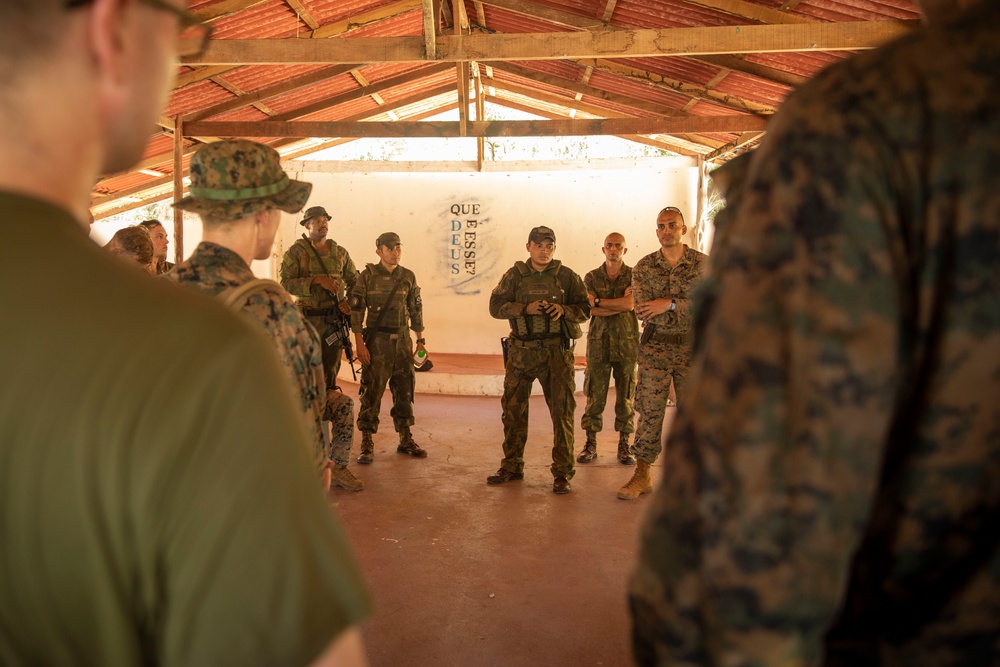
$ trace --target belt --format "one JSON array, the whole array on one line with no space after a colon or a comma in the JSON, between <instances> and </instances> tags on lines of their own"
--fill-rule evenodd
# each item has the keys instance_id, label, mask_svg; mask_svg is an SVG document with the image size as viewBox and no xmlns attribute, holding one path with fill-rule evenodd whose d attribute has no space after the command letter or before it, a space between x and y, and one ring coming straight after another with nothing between
<instances>
[{"instance_id":1,"label":"belt","mask_svg":"<svg viewBox=\"0 0 1000 667\"><path fill-rule=\"evenodd\" d=\"M408 335L409 329L405 327L371 327L366 330L369 334L386 336L391 340L397 340Z\"/></svg>"},{"instance_id":2,"label":"belt","mask_svg":"<svg viewBox=\"0 0 1000 667\"><path fill-rule=\"evenodd\" d=\"M656 342L678 345L685 345L689 343L690 339L690 335L687 333L679 333L659 332L657 331L652 334L651 339Z\"/></svg>"},{"instance_id":3,"label":"belt","mask_svg":"<svg viewBox=\"0 0 1000 667\"><path fill-rule=\"evenodd\" d=\"M301 309L303 315L308 317L317 316L323 316L327 315L332 314L338 310L336 307L330 307L328 308L305 308Z\"/></svg>"},{"instance_id":4,"label":"belt","mask_svg":"<svg viewBox=\"0 0 1000 667\"><path fill-rule=\"evenodd\" d=\"M530 340L523 340L515 338L510 338L510 343L513 347L532 348L558 347L562 346L562 337L555 337Z\"/></svg>"}]
</instances>

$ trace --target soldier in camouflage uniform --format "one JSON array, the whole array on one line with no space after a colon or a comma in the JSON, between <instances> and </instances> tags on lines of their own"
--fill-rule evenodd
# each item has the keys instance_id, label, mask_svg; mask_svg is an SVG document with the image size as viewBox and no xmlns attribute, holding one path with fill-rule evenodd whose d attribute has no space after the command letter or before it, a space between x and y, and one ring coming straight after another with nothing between
<instances>
[{"instance_id":1,"label":"soldier in camouflage uniform","mask_svg":"<svg viewBox=\"0 0 1000 667\"><path fill-rule=\"evenodd\" d=\"M288 179L281 167L277 152L267 146L243 140L217 142L200 147L191 160L191 195L176 204L178 208L198 213L204 222L203 240L187 260L175 266L164 278L186 287L224 299L237 288L256 279L248 266L252 260L269 258L282 211L295 212L301 209L311 190L311 184ZM314 437L316 462L324 476L324 485L332 484L349 490L360 491L364 486L347 468L353 436L353 401L339 392L326 393L321 368L322 360L315 330L306 322L287 293L277 283L269 282L241 297L240 311L263 327L273 340L296 394L300 397L307 425ZM324 419L333 419L334 443L329 440ZM269 193L247 199L242 193L250 190Z\"/></svg>"},{"instance_id":2,"label":"soldier in camouflage uniform","mask_svg":"<svg viewBox=\"0 0 1000 667\"><path fill-rule=\"evenodd\" d=\"M607 259L601 266L589 272L584 279L592 316L588 332L587 359L584 387L587 402L581 425L587 435L585 447L576 460L581 463L589 463L597 458L595 434L603 429L603 415L612 374L614 375L616 393L615 412L615 430L619 433L618 458L622 464L630 465L636 462L629 450L629 436L634 430L634 398L639 331L632 295L632 269L622 261L627 249L625 237L618 233L611 233L605 240L602 251Z\"/></svg>"},{"instance_id":3,"label":"soldier in camouflage uniform","mask_svg":"<svg viewBox=\"0 0 1000 667\"><path fill-rule=\"evenodd\" d=\"M657 215L656 232L661 248L641 259L635 266L632 285L636 313L644 322L643 341L639 348L636 408L640 415L633 451L638 461L634 476L617 492L620 499L631 500L651 491L650 468L660 454L664 414L672 381L677 402L681 402L688 371L693 313L691 298L695 287L702 277L707 256L690 248L681 241L687 230L682 213L676 207L666 207Z\"/></svg>"},{"instance_id":4,"label":"soldier in camouflage uniform","mask_svg":"<svg viewBox=\"0 0 1000 667\"><path fill-rule=\"evenodd\" d=\"M487 478L488 484L500 484L523 479L523 454L527 437L529 400L533 381L539 379L553 424L554 439L552 453L553 493L562 494L571 492L570 481L574 475L573 453L574 447L573 419L576 406L573 345L582 334L581 324L591 313L586 290L580 276L552 258L556 248L554 231L541 225L530 230L526 248L530 254L527 262L519 261L505 273L491 295L489 306L491 317L509 320L511 327L505 373L503 397L501 401L504 432L503 459L499 470Z\"/></svg>"},{"instance_id":5,"label":"soldier in camouflage uniform","mask_svg":"<svg viewBox=\"0 0 1000 667\"><path fill-rule=\"evenodd\" d=\"M410 329L417 333L416 350L426 350L420 290L413 272L399 265L402 249L399 235L387 231L376 239L376 253L380 259L379 264L368 264L359 277L351 294L351 328L355 334L357 355L362 364L361 384L359 395L362 406L358 416L357 425L362 434L361 454L358 463L370 464L374 456L373 434L377 432L382 398L387 384L391 392L393 404L391 411L394 427L399 436L397 452L424 459L428 453L414 441L410 428L414 422L413 408L415 377L413 361L413 343L409 333Z\"/></svg>"},{"instance_id":6,"label":"soldier in camouflage uniform","mask_svg":"<svg viewBox=\"0 0 1000 667\"><path fill-rule=\"evenodd\" d=\"M346 296L353 289L358 277L358 270L346 249L327 237L330 217L324 207L314 206L306 210L300 223L308 231L285 252L280 269L280 282L289 293L296 297L298 306L321 337L323 362L328 389L335 388L343 354L344 344L342 333L346 328L341 325L340 316L349 317L350 311Z\"/></svg>"},{"instance_id":7,"label":"soldier in camouflage uniform","mask_svg":"<svg viewBox=\"0 0 1000 667\"><path fill-rule=\"evenodd\" d=\"M896 42L832 66L790 96L747 166L744 185L737 191L699 305L692 380L664 456L664 478L646 515L639 562L630 586L636 656L640 665L878 665L914 667L1000 665L1000 313L1000 3L978 2L956 17L936 18Z\"/></svg>"}]
</instances>

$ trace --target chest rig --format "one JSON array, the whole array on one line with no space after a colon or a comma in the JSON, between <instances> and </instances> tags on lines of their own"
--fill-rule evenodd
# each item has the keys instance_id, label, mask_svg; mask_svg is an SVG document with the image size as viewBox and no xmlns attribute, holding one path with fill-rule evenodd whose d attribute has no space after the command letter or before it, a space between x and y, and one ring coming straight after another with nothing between
<instances>
[{"instance_id":1,"label":"chest rig","mask_svg":"<svg viewBox=\"0 0 1000 667\"><path fill-rule=\"evenodd\" d=\"M521 260L514 264L520 278L514 296L517 302L524 304L543 299L551 303L565 304L565 291L557 278L561 265L552 270L541 273L535 273ZM523 314L509 320L512 331L515 337L522 340L531 340L561 336L563 332L561 322L542 314L536 315Z\"/></svg>"}]
</instances>

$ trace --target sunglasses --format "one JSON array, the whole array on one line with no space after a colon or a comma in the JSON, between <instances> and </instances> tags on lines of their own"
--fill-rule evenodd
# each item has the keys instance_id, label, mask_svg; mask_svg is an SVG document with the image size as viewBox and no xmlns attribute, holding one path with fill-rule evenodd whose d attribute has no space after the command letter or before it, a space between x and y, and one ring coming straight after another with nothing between
<instances>
[{"instance_id":1,"label":"sunglasses","mask_svg":"<svg viewBox=\"0 0 1000 667\"><path fill-rule=\"evenodd\" d=\"M178 19L178 57L196 57L202 55L205 51L213 31L212 27L188 12L172 5L164 0L137 0L150 7L173 14ZM89 5L92 0L68 0L65 6L69 10Z\"/></svg>"}]
</instances>

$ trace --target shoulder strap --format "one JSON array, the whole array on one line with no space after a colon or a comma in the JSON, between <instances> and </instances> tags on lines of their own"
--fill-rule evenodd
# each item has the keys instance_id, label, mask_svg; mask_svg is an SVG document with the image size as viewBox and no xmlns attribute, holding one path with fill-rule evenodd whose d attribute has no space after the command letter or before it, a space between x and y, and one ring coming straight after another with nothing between
<instances>
[{"instance_id":1,"label":"shoulder strap","mask_svg":"<svg viewBox=\"0 0 1000 667\"><path fill-rule=\"evenodd\" d=\"M276 288L280 291L282 290L281 286L275 281L267 279L255 279L241 285L225 290L217 296L223 300L226 307L237 310L241 310L245 300L251 293L268 288Z\"/></svg>"},{"instance_id":2,"label":"shoulder strap","mask_svg":"<svg viewBox=\"0 0 1000 667\"><path fill-rule=\"evenodd\" d=\"M390 292L382 309L381 310L374 326L376 330L380 327L388 311L388 307L396 293L402 281L396 277L393 287Z\"/></svg>"}]
</instances>

